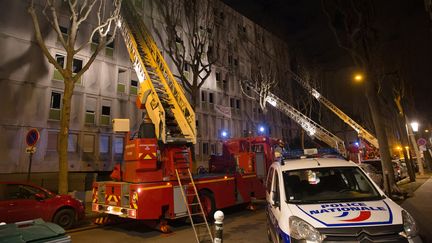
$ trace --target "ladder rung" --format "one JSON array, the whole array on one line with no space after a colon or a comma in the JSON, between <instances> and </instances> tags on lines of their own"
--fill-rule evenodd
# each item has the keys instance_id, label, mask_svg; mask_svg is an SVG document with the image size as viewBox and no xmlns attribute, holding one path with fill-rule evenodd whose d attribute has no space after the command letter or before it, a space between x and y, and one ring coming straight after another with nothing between
<instances>
[{"instance_id":1,"label":"ladder rung","mask_svg":"<svg viewBox=\"0 0 432 243\"><path fill-rule=\"evenodd\" d=\"M203 225L207 226L208 225L204 222L202 223L192 224L195 226L203 226Z\"/></svg>"},{"instance_id":2,"label":"ladder rung","mask_svg":"<svg viewBox=\"0 0 432 243\"><path fill-rule=\"evenodd\" d=\"M200 204L198 203L194 203L190 204L187 205L191 206L195 206Z\"/></svg>"},{"instance_id":3,"label":"ladder rung","mask_svg":"<svg viewBox=\"0 0 432 243\"><path fill-rule=\"evenodd\" d=\"M192 216L199 215L203 216L205 214L202 212L197 212L199 213L195 213L189 214Z\"/></svg>"}]
</instances>

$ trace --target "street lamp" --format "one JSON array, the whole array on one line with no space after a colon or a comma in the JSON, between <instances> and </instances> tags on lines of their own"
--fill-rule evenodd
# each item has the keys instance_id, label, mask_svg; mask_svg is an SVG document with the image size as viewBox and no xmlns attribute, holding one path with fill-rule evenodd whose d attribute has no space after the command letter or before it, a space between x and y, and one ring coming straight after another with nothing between
<instances>
[{"instance_id":1,"label":"street lamp","mask_svg":"<svg viewBox=\"0 0 432 243\"><path fill-rule=\"evenodd\" d=\"M363 81L364 78L362 74L358 73L354 75L354 81L358 83L361 83L359 82Z\"/></svg>"},{"instance_id":2,"label":"street lamp","mask_svg":"<svg viewBox=\"0 0 432 243\"><path fill-rule=\"evenodd\" d=\"M419 124L420 123L413 121L415 122L411 122L411 124L410 124L413 131L414 132L418 132Z\"/></svg>"}]
</instances>

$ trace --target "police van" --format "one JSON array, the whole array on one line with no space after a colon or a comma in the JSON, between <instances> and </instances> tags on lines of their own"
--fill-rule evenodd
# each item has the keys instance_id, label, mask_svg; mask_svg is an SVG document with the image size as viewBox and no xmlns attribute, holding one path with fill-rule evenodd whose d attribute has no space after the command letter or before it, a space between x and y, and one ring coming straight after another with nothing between
<instances>
[{"instance_id":1,"label":"police van","mask_svg":"<svg viewBox=\"0 0 432 243\"><path fill-rule=\"evenodd\" d=\"M415 221L409 214L384 194L380 189L355 163L337 158L305 158L307 159L283 160L272 164L269 170L266 183L267 191L266 195L267 205L266 211L267 219L267 233L271 242L306 242L310 243L327 242L422 242L419 236Z\"/></svg>"}]
</instances>

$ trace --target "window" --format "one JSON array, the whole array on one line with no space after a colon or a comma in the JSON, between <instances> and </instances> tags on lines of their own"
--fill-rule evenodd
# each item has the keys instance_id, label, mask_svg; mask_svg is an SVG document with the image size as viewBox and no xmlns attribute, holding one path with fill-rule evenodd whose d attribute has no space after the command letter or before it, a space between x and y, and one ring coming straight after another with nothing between
<instances>
[{"instance_id":1,"label":"window","mask_svg":"<svg viewBox=\"0 0 432 243\"><path fill-rule=\"evenodd\" d=\"M101 108L101 112L100 123L102 125L110 125L111 117L111 101L107 100L103 100L102 103L103 103Z\"/></svg>"},{"instance_id":2,"label":"window","mask_svg":"<svg viewBox=\"0 0 432 243\"><path fill-rule=\"evenodd\" d=\"M273 177L274 170L275 169L271 168L269 173L268 175L266 187L268 193L270 193L271 189L271 185Z\"/></svg>"},{"instance_id":3,"label":"window","mask_svg":"<svg viewBox=\"0 0 432 243\"><path fill-rule=\"evenodd\" d=\"M83 64L83 60L74 58L73 61L72 66L72 70L74 74L79 73L77 72L81 71ZM65 68L66 65L65 60L65 55L61 54L56 54L55 57L56 60L59 65L63 68ZM63 81L64 79L63 77L57 69L54 69L53 79L55 80L59 80ZM82 78L76 82L81 84Z\"/></svg>"},{"instance_id":4,"label":"window","mask_svg":"<svg viewBox=\"0 0 432 243\"><path fill-rule=\"evenodd\" d=\"M67 41L68 37L68 28L64 26L59 25L60 31L62 35L64 40ZM59 39L58 40L59 42Z\"/></svg>"},{"instance_id":5,"label":"window","mask_svg":"<svg viewBox=\"0 0 432 243\"><path fill-rule=\"evenodd\" d=\"M221 73L220 72L216 72L216 81L221 81Z\"/></svg>"},{"instance_id":6,"label":"window","mask_svg":"<svg viewBox=\"0 0 432 243\"><path fill-rule=\"evenodd\" d=\"M78 134L69 134L68 139L68 150L66 151L73 153L77 152L78 142Z\"/></svg>"},{"instance_id":7,"label":"window","mask_svg":"<svg viewBox=\"0 0 432 243\"><path fill-rule=\"evenodd\" d=\"M83 144L83 152L86 153L93 153L94 151L94 146L95 136L93 135L86 134L84 135Z\"/></svg>"},{"instance_id":8,"label":"window","mask_svg":"<svg viewBox=\"0 0 432 243\"><path fill-rule=\"evenodd\" d=\"M79 59L75 59L74 57L73 62L73 73L75 74L82 70L82 67L83 61Z\"/></svg>"},{"instance_id":9,"label":"window","mask_svg":"<svg viewBox=\"0 0 432 243\"><path fill-rule=\"evenodd\" d=\"M101 154L105 154L109 153L109 151L110 137L106 135L102 135L100 136L99 147L99 153Z\"/></svg>"},{"instance_id":10,"label":"window","mask_svg":"<svg viewBox=\"0 0 432 243\"><path fill-rule=\"evenodd\" d=\"M235 99L234 98L230 98L230 107L233 108L235 107Z\"/></svg>"},{"instance_id":11,"label":"window","mask_svg":"<svg viewBox=\"0 0 432 243\"><path fill-rule=\"evenodd\" d=\"M130 85L130 94L136 95L138 90L138 81L134 80L131 80Z\"/></svg>"},{"instance_id":12,"label":"window","mask_svg":"<svg viewBox=\"0 0 432 243\"><path fill-rule=\"evenodd\" d=\"M236 99L236 108L239 109L240 109L240 100L238 99Z\"/></svg>"},{"instance_id":13,"label":"window","mask_svg":"<svg viewBox=\"0 0 432 243\"><path fill-rule=\"evenodd\" d=\"M228 64L231 65L233 64L233 57L234 56L230 55L228 57Z\"/></svg>"},{"instance_id":14,"label":"window","mask_svg":"<svg viewBox=\"0 0 432 243\"><path fill-rule=\"evenodd\" d=\"M209 153L209 147L207 142L203 142L203 155L208 155Z\"/></svg>"},{"instance_id":15,"label":"window","mask_svg":"<svg viewBox=\"0 0 432 243\"><path fill-rule=\"evenodd\" d=\"M124 141L123 137L115 137L114 142L114 152L117 154L123 154L123 145Z\"/></svg>"},{"instance_id":16,"label":"window","mask_svg":"<svg viewBox=\"0 0 432 243\"><path fill-rule=\"evenodd\" d=\"M214 154L212 155L216 154L216 144L212 143L211 146L211 154Z\"/></svg>"},{"instance_id":17,"label":"window","mask_svg":"<svg viewBox=\"0 0 432 243\"><path fill-rule=\"evenodd\" d=\"M95 117L96 105L97 101L96 98L87 97L86 102L85 109L86 107L85 114L85 123L88 124L95 124Z\"/></svg>"},{"instance_id":18,"label":"window","mask_svg":"<svg viewBox=\"0 0 432 243\"><path fill-rule=\"evenodd\" d=\"M214 94L213 93L209 93L209 103L213 104L214 102Z\"/></svg>"},{"instance_id":19,"label":"window","mask_svg":"<svg viewBox=\"0 0 432 243\"><path fill-rule=\"evenodd\" d=\"M206 102L207 100L206 93L207 92L203 91L201 93L201 100L202 102Z\"/></svg>"},{"instance_id":20,"label":"window","mask_svg":"<svg viewBox=\"0 0 432 243\"><path fill-rule=\"evenodd\" d=\"M273 203L280 206L280 197L279 182L278 175L277 172L274 176L274 180L272 192L273 195L272 196Z\"/></svg>"},{"instance_id":21,"label":"window","mask_svg":"<svg viewBox=\"0 0 432 243\"><path fill-rule=\"evenodd\" d=\"M60 120L61 104L61 93L53 91L51 94L50 108L49 117L50 120Z\"/></svg>"},{"instance_id":22,"label":"window","mask_svg":"<svg viewBox=\"0 0 432 243\"><path fill-rule=\"evenodd\" d=\"M112 57L113 55L114 49L115 39L106 45L105 54L108 56ZM107 41L111 39L112 37L112 35L107 35L107 38L106 36Z\"/></svg>"},{"instance_id":23,"label":"window","mask_svg":"<svg viewBox=\"0 0 432 243\"><path fill-rule=\"evenodd\" d=\"M187 71L185 72L189 71L190 67L190 64L186 62L185 64L184 62L184 71Z\"/></svg>"},{"instance_id":24,"label":"window","mask_svg":"<svg viewBox=\"0 0 432 243\"><path fill-rule=\"evenodd\" d=\"M126 86L127 74L126 70L122 69L119 69L118 71L117 92L118 94L122 94L126 92Z\"/></svg>"},{"instance_id":25,"label":"window","mask_svg":"<svg viewBox=\"0 0 432 243\"><path fill-rule=\"evenodd\" d=\"M238 59L236 57L234 60L234 66L236 66L237 68L238 64Z\"/></svg>"}]
</instances>

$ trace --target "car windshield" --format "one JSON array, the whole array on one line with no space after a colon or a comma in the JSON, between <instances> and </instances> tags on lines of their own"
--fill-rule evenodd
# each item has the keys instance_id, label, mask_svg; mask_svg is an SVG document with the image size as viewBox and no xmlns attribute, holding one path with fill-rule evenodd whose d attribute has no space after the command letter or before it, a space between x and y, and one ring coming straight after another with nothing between
<instances>
[{"instance_id":1,"label":"car windshield","mask_svg":"<svg viewBox=\"0 0 432 243\"><path fill-rule=\"evenodd\" d=\"M289 203L297 203L295 204L310 203L340 202L347 201L376 200L381 199L381 197L377 190L373 187L371 183L360 169L356 167L333 167L329 168L319 168L290 171L284 171L283 174L286 198Z\"/></svg>"}]
</instances>

